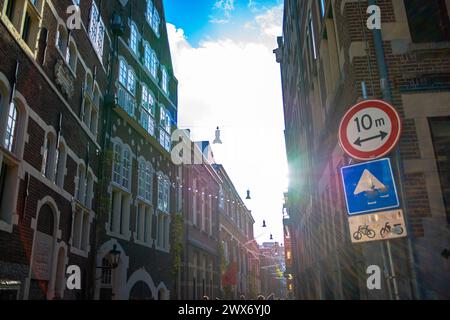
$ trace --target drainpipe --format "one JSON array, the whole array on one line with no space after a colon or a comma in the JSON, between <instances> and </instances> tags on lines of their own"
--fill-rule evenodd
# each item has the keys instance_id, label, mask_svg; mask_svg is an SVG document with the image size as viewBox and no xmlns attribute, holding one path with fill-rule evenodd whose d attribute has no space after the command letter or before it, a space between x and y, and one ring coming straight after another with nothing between
<instances>
[{"instance_id":1,"label":"drainpipe","mask_svg":"<svg viewBox=\"0 0 450 320\"><path fill-rule=\"evenodd\" d=\"M396 149L394 157L396 161L394 161L398 174L398 178L400 194L404 208L404 215L405 221L409 234L407 238L408 248L408 259L411 276L411 286L413 299L421 300L420 292L417 280L417 275L414 254L412 240L411 241L412 230L408 221L408 216L406 210L406 200L403 177L404 177L404 170L401 158L400 148L399 145ZM392 91L389 83L388 68L386 63L381 30L375 28L373 31L375 52L378 66L381 87L383 98L387 102L392 103ZM397 288L394 266L391 261L391 273L396 299L400 299ZM389 258L392 262L392 257L390 254L390 243L388 240L387 243ZM376 5L376 0L368 0L368 6Z\"/></svg>"}]
</instances>

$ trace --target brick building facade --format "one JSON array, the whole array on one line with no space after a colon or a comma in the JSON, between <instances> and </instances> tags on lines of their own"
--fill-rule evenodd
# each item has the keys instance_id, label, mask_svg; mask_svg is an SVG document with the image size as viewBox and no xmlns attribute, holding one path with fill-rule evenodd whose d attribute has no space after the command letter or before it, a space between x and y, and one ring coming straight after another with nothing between
<instances>
[{"instance_id":1,"label":"brick building facade","mask_svg":"<svg viewBox=\"0 0 450 320\"><path fill-rule=\"evenodd\" d=\"M256 298L260 288L259 271L259 250L255 250L255 241L253 231L253 226L255 222L250 210L248 210L235 188L225 169L222 165L215 164L214 167L222 182L219 197L219 237L221 273L221 296L226 299L238 299L242 294L247 298Z\"/></svg>"},{"instance_id":2,"label":"brick building facade","mask_svg":"<svg viewBox=\"0 0 450 320\"><path fill-rule=\"evenodd\" d=\"M177 81L173 74L163 3L159 0L135 1L108 1L108 17L103 23L111 22L109 30L109 45L113 50L109 78L110 82L105 107L105 150L102 165L101 205L96 232L96 266L103 266L96 269L94 299L169 300L174 281L173 260L171 252L171 223L177 211L177 170L171 160L171 134L177 123ZM109 270L107 255L113 249L120 251L120 261L117 269Z\"/></svg>"},{"instance_id":3,"label":"brick building facade","mask_svg":"<svg viewBox=\"0 0 450 320\"><path fill-rule=\"evenodd\" d=\"M286 126L287 151L290 168L290 187L287 206L294 261L294 273L298 298L313 299L448 299L450 282L448 270L450 262L440 254L450 246L449 228L450 206L449 184L450 72L450 0L418 1L381 0L377 1L350 1L342 0L294 1L286 0L285 5L283 35L275 52L281 65ZM351 162L338 145L337 132L340 121L347 109L364 98L388 98L401 114L404 128L399 147L401 156L401 175L397 178L405 196L402 206L406 213L409 238L393 241L389 248L385 242L358 245L352 245L348 228L347 215L338 169ZM374 33L365 26L369 15L365 12L370 4L377 4L381 10L382 24L382 54L377 53ZM366 285L366 268L371 265L379 265L387 276L383 277L382 290L368 291ZM385 65L388 72L388 81L381 81L382 73ZM362 81L367 89L367 97L364 96ZM388 258L388 250L391 250L392 262ZM390 98L384 94L391 91Z\"/></svg>"},{"instance_id":4,"label":"brick building facade","mask_svg":"<svg viewBox=\"0 0 450 320\"><path fill-rule=\"evenodd\" d=\"M73 1L25 1L1 0L0 5L0 54L2 58L0 69L0 142L0 162L1 166L0 187L0 265L1 299L86 299L89 295L88 286L90 265L92 257L93 222L96 216L97 198L94 191L98 183L99 120L102 97L106 83L105 59L96 52L88 32L89 20L89 5L84 1L81 6L82 30L68 31L66 25L67 14L66 9ZM66 268L69 264L80 266L82 277L82 290L66 291Z\"/></svg>"},{"instance_id":5,"label":"brick building facade","mask_svg":"<svg viewBox=\"0 0 450 320\"><path fill-rule=\"evenodd\" d=\"M183 165L182 181L184 185L182 189L183 195L184 236L183 261L181 276L181 298L187 300L199 300L206 295L211 299L219 298L220 278L219 229L219 192L222 181L208 160L208 154L202 156L203 164ZM194 145L199 155L204 153L199 149L209 151L208 143L198 143Z\"/></svg>"},{"instance_id":6,"label":"brick building facade","mask_svg":"<svg viewBox=\"0 0 450 320\"><path fill-rule=\"evenodd\" d=\"M0 48L2 59L0 70L0 167L0 292L2 298L31 299L169 299L172 283L172 260L170 244L171 219L176 210L176 169L170 160L171 134L177 123L177 81L173 75L162 1L47 1L1 0ZM66 290L66 270L71 264L81 268L81 290ZM119 266L113 270L105 256L114 248L120 252ZM80 26L69 30L69 19L73 13L79 13L81 20ZM80 6L74 11L67 10L74 4Z\"/></svg>"}]
</instances>

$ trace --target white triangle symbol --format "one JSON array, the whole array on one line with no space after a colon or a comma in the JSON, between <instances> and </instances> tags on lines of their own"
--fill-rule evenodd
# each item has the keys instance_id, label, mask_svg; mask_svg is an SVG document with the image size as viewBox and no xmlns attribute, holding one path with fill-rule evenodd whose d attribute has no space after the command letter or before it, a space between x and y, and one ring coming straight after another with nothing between
<instances>
[{"instance_id":1,"label":"white triangle symbol","mask_svg":"<svg viewBox=\"0 0 450 320\"><path fill-rule=\"evenodd\" d=\"M387 189L385 185L378 180L371 172L366 169L367 170L364 170L363 174L358 184L354 193L354 195L358 195L365 192L372 192L376 190L385 190Z\"/></svg>"}]
</instances>

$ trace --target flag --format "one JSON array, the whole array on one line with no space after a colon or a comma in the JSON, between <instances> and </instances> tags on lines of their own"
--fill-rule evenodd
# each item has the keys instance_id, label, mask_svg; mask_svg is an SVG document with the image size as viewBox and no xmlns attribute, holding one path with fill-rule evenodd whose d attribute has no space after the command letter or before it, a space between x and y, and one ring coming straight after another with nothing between
<instances>
[{"instance_id":1,"label":"flag","mask_svg":"<svg viewBox=\"0 0 450 320\"><path fill-rule=\"evenodd\" d=\"M237 271L238 267L236 262L231 262L226 269L225 273L222 276L222 285L225 286L236 286L237 284Z\"/></svg>"}]
</instances>

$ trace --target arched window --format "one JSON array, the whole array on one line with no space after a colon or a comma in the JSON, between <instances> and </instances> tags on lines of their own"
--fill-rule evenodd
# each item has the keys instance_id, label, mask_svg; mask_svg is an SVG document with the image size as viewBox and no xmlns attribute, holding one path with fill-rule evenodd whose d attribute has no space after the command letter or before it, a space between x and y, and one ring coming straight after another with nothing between
<instances>
[{"instance_id":1,"label":"arched window","mask_svg":"<svg viewBox=\"0 0 450 320\"><path fill-rule=\"evenodd\" d=\"M133 70L130 68L129 67L128 73L127 88L130 93L134 96L135 95L136 85L136 77Z\"/></svg>"},{"instance_id":2,"label":"arched window","mask_svg":"<svg viewBox=\"0 0 450 320\"><path fill-rule=\"evenodd\" d=\"M64 180L66 167L67 151L65 146L63 142L60 142L57 152L56 156L55 175L55 182L58 186L62 188L64 185Z\"/></svg>"},{"instance_id":3,"label":"arched window","mask_svg":"<svg viewBox=\"0 0 450 320\"><path fill-rule=\"evenodd\" d=\"M88 72L86 73L85 86L84 90L85 94L83 104L82 116L81 119L85 125L89 128L91 121L92 100L93 96L93 79L92 75Z\"/></svg>"},{"instance_id":4,"label":"arched window","mask_svg":"<svg viewBox=\"0 0 450 320\"><path fill-rule=\"evenodd\" d=\"M11 152L15 152L14 151L16 136L18 115L18 111L16 106L13 102L10 106L8 115L4 144L5 149L6 149Z\"/></svg>"},{"instance_id":5,"label":"arched window","mask_svg":"<svg viewBox=\"0 0 450 320\"><path fill-rule=\"evenodd\" d=\"M127 237L131 237L130 225L131 187L132 158L132 154L129 146L123 145L120 141L116 141L113 147L114 154L113 167L113 182L112 203L112 207L110 219L110 229L113 233Z\"/></svg>"},{"instance_id":6,"label":"arched window","mask_svg":"<svg viewBox=\"0 0 450 320\"><path fill-rule=\"evenodd\" d=\"M79 164L78 168L78 172L77 177L78 175L77 181L78 179L77 187L76 198L80 203L84 204L86 191L86 169L84 165L85 164Z\"/></svg>"},{"instance_id":7,"label":"arched window","mask_svg":"<svg viewBox=\"0 0 450 320\"><path fill-rule=\"evenodd\" d=\"M152 75L156 80L157 77L157 70L159 62L158 61L156 53L153 50L152 54L150 71Z\"/></svg>"},{"instance_id":8,"label":"arched window","mask_svg":"<svg viewBox=\"0 0 450 320\"><path fill-rule=\"evenodd\" d=\"M170 152L171 148L171 132L172 134L171 125L171 117L169 112L165 107L161 105L160 108L160 143L166 150Z\"/></svg>"},{"instance_id":9,"label":"arched window","mask_svg":"<svg viewBox=\"0 0 450 320\"><path fill-rule=\"evenodd\" d=\"M55 165L57 152L56 147L56 136L51 132L49 132L46 137L44 148L43 161L42 172L48 179L53 180L54 180L55 174Z\"/></svg>"},{"instance_id":10,"label":"arched window","mask_svg":"<svg viewBox=\"0 0 450 320\"><path fill-rule=\"evenodd\" d=\"M130 184L132 168L132 156L130 148L126 145L122 145L120 142L116 142L113 147L114 152L113 165L113 182L124 189L129 190L130 188Z\"/></svg>"},{"instance_id":11,"label":"arched window","mask_svg":"<svg viewBox=\"0 0 450 320\"><path fill-rule=\"evenodd\" d=\"M138 33L136 25L133 23L131 24L130 35L130 47L133 52L137 55L138 53Z\"/></svg>"},{"instance_id":12,"label":"arched window","mask_svg":"<svg viewBox=\"0 0 450 320\"><path fill-rule=\"evenodd\" d=\"M155 108L155 100L152 93L148 89L144 84L142 87L141 107L140 111L141 115L141 125L150 135L154 136L155 132L155 122L154 118Z\"/></svg>"},{"instance_id":13,"label":"arched window","mask_svg":"<svg viewBox=\"0 0 450 320\"><path fill-rule=\"evenodd\" d=\"M76 72L77 54L76 48L73 42L71 42L66 52L66 62L69 66L73 72Z\"/></svg>"},{"instance_id":14,"label":"arched window","mask_svg":"<svg viewBox=\"0 0 450 320\"><path fill-rule=\"evenodd\" d=\"M153 168L151 164L142 160L139 162L138 177L138 196L142 199L150 203L152 202L153 184L153 174L154 176Z\"/></svg>"},{"instance_id":15,"label":"arched window","mask_svg":"<svg viewBox=\"0 0 450 320\"><path fill-rule=\"evenodd\" d=\"M86 93L88 93L91 98L93 95L93 87L94 89L93 81L93 77L90 72L87 72L86 74L85 85L85 89Z\"/></svg>"},{"instance_id":16,"label":"arched window","mask_svg":"<svg viewBox=\"0 0 450 320\"><path fill-rule=\"evenodd\" d=\"M169 78L167 70L163 65L162 67L162 77L161 82L162 88L164 92L164 93L169 94Z\"/></svg>"},{"instance_id":17,"label":"arched window","mask_svg":"<svg viewBox=\"0 0 450 320\"><path fill-rule=\"evenodd\" d=\"M58 49L59 49L60 53L64 55L64 52L66 52L67 38L67 33L63 25L59 25L56 35L56 39L55 44Z\"/></svg>"},{"instance_id":18,"label":"arched window","mask_svg":"<svg viewBox=\"0 0 450 320\"><path fill-rule=\"evenodd\" d=\"M128 68L126 62L122 59L121 58L119 65L120 63L119 78L119 82L124 86L128 85L127 84L128 74Z\"/></svg>"}]
</instances>

